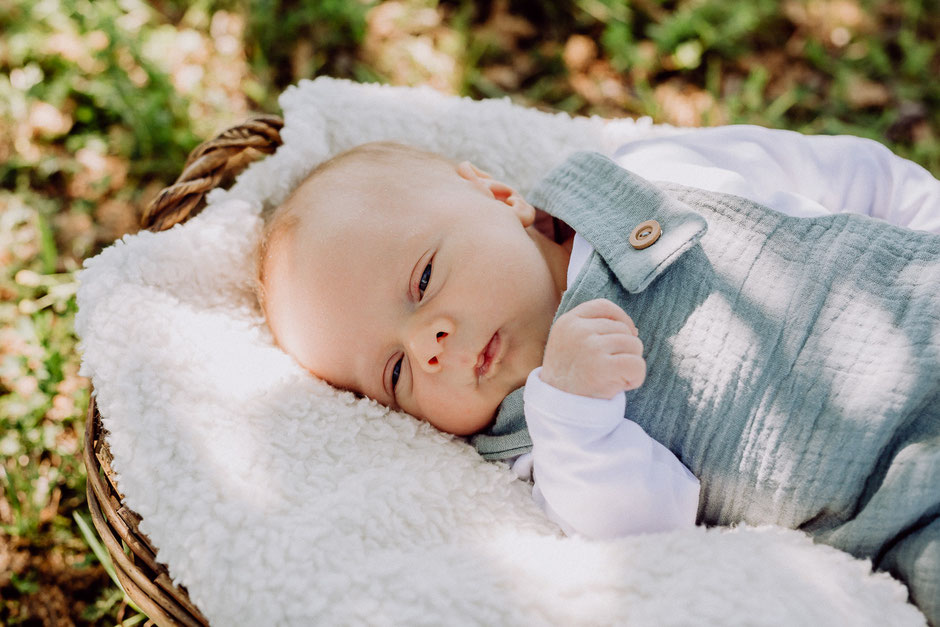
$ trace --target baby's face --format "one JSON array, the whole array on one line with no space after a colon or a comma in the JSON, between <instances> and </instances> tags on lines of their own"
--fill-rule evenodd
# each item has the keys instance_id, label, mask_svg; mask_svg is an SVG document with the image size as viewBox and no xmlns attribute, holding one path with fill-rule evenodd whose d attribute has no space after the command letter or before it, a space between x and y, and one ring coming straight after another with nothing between
<instances>
[{"instance_id":1,"label":"baby's face","mask_svg":"<svg viewBox=\"0 0 940 627\"><path fill-rule=\"evenodd\" d=\"M266 309L269 323L279 344L310 372L339 387L355 391L432 423L441 430L464 436L486 428L506 394L524 384L528 372L540 365L548 332L564 286L567 258L562 249L532 228L535 210L515 192L466 163L455 166L442 161L417 168L412 164L363 164L326 173L304 184L290 200L300 221L271 252L265 270Z\"/></svg>"}]
</instances>

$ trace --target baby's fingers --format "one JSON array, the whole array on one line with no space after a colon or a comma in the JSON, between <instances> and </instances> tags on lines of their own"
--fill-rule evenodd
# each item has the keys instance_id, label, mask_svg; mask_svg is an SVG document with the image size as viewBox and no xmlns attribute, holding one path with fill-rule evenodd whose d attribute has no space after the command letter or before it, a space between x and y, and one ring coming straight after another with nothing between
<instances>
[{"instance_id":1,"label":"baby's fingers","mask_svg":"<svg viewBox=\"0 0 940 627\"><path fill-rule=\"evenodd\" d=\"M639 388L645 381L647 369L645 360L641 355L621 353L612 356L612 362L616 368L622 382L623 390L631 390Z\"/></svg>"},{"instance_id":2,"label":"baby's fingers","mask_svg":"<svg viewBox=\"0 0 940 627\"><path fill-rule=\"evenodd\" d=\"M615 320L608 318L580 318L579 322L582 328L587 332L606 337L613 334L625 334L633 336L637 336L637 331L635 326L629 318L625 321Z\"/></svg>"},{"instance_id":3,"label":"baby's fingers","mask_svg":"<svg viewBox=\"0 0 940 627\"><path fill-rule=\"evenodd\" d=\"M627 325L634 335L638 333L635 324L628 314L620 307L611 301L604 299L594 299L580 304L572 309L570 313L576 314L580 317L590 319L607 319Z\"/></svg>"},{"instance_id":4,"label":"baby's fingers","mask_svg":"<svg viewBox=\"0 0 940 627\"><path fill-rule=\"evenodd\" d=\"M608 354L615 355L620 354L643 355L643 342L636 336L631 333L620 331L622 332L600 336L600 338L607 350Z\"/></svg>"}]
</instances>

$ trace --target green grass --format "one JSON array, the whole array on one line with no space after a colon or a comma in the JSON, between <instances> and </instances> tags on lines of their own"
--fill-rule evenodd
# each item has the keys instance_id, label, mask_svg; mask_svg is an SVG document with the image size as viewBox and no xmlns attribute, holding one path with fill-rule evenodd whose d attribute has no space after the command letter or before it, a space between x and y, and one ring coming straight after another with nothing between
<instances>
[{"instance_id":1,"label":"green grass","mask_svg":"<svg viewBox=\"0 0 940 627\"><path fill-rule=\"evenodd\" d=\"M78 345L74 333L76 274L82 261L133 227L144 203L177 175L187 153L202 139L255 111L277 112L276 95L296 80L322 74L398 84L427 83L452 93L482 98L508 96L519 103L583 115L650 116L657 122L696 124L750 123L814 133L848 133L876 139L940 176L940 54L935 34L940 31L939 0L754 0L746 3L723 0L563 0L556 2L403 0L394 4L365 0L203 0L194 2L125 0L0 0L0 523L0 561L11 565L0 573L0 624L143 622L144 617L126 603L86 517L85 478L80 449L89 389L79 370ZM426 52L423 61L410 52L418 43Z\"/></svg>"}]
</instances>

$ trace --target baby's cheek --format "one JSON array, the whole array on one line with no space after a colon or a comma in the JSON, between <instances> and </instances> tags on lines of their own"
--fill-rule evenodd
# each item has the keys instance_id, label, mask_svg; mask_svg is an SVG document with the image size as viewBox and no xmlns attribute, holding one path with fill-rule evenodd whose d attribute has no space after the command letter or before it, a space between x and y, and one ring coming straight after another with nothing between
<instances>
[{"instance_id":1,"label":"baby's cheek","mask_svg":"<svg viewBox=\"0 0 940 627\"><path fill-rule=\"evenodd\" d=\"M467 435L485 429L493 420L503 397L502 395L495 396L491 393L487 394L478 389L457 389L447 386L437 386L433 391L429 391L421 401L422 418L443 431L460 435Z\"/></svg>"}]
</instances>

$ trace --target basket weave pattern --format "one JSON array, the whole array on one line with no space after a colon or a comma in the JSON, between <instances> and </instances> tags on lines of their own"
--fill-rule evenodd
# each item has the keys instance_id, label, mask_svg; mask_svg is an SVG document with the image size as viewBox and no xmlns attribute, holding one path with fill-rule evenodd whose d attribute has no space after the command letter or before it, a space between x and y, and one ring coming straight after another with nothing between
<instances>
[{"instance_id":1,"label":"basket weave pattern","mask_svg":"<svg viewBox=\"0 0 940 627\"><path fill-rule=\"evenodd\" d=\"M124 504L124 496L118 491L116 477L111 467L112 458L93 393L86 419L83 457L87 471L86 495L91 516L98 533L111 556L117 576L127 595L158 625L206 626L208 621L191 601L185 587L173 585L166 566L156 561L156 549L139 529L141 518ZM160 192L144 211L140 227L153 231L165 230L199 213L205 205L205 196L211 189L228 182L258 156L273 153L281 143L279 131L284 126L280 116L261 115L230 128L193 150L176 182Z\"/></svg>"}]
</instances>

